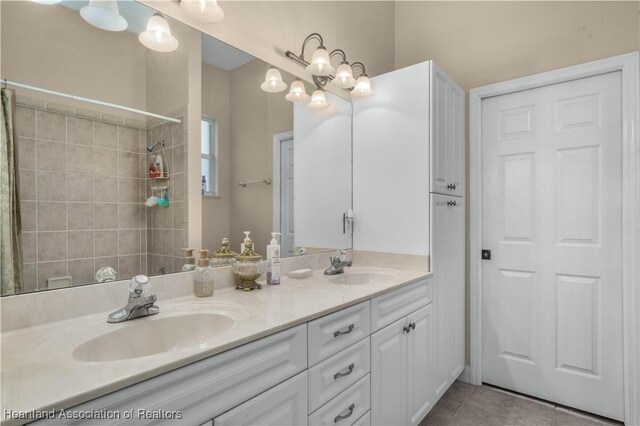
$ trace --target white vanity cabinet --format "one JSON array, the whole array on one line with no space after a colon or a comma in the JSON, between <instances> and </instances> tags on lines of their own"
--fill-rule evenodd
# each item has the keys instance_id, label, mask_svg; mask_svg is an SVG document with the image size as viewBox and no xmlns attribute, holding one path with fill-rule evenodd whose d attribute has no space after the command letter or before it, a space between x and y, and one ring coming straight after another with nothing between
<instances>
[{"instance_id":1,"label":"white vanity cabinet","mask_svg":"<svg viewBox=\"0 0 640 426\"><path fill-rule=\"evenodd\" d=\"M431 175L429 192L445 194L452 196L464 196L464 104L465 98L464 91L434 62L430 60L430 98L431 104L430 113L431 131L430 156Z\"/></svg>"},{"instance_id":2,"label":"white vanity cabinet","mask_svg":"<svg viewBox=\"0 0 640 426\"><path fill-rule=\"evenodd\" d=\"M371 407L371 425L418 425L432 407L435 399L432 377L434 365L433 359L434 349L433 306L428 299L423 299L426 304L409 313L399 309L405 315L371 335ZM398 297L403 296L412 285L372 300L372 306L388 303L398 292ZM430 288L431 280L426 281L415 284Z\"/></svg>"},{"instance_id":3,"label":"white vanity cabinet","mask_svg":"<svg viewBox=\"0 0 640 426\"><path fill-rule=\"evenodd\" d=\"M436 399L440 398L463 371L465 363L464 345L465 327L465 318L464 233L465 221L464 198L435 194L431 194L432 215L431 262L434 273L434 291L435 343L436 350L434 374Z\"/></svg>"},{"instance_id":4,"label":"white vanity cabinet","mask_svg":"<svg viewBox=\"0 0 640 426\"><path fill-rule=\"evenodd\" d=\"M259 425L266 426L297 426L307 424L307 410L308 388L307 372L305 371L244 403L237 407L213 419L213 426Z\"/></svg>"}]
</instances>

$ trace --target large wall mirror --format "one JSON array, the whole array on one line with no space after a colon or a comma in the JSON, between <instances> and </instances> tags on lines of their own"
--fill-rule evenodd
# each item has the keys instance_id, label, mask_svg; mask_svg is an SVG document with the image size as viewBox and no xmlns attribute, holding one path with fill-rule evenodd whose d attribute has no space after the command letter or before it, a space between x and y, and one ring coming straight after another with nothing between
<instances>
[{"instance_id":1,"label":"large wall mirror","mask_svg":"<svg viewBox=\"0 0 640 426\"><path fill-rule=\"evenodd\" d=\"M143 46L141 36L156 11L134 1L116 1L123 21L89 22L81 12L89 1L65 1L51 5L26 2L1 2L1 77L15 94L16 106L14 119L19 201L11 215L21 223L19 238L22 255L22 281L2 280L2 295L62 288L114 279L126 279L137 274L157 275L181 271L184 262L181 248L190 247L189 235L201 235L202 247L213 253L227 237L233 250L238 252L248 230L258 252L264 255L272 231L281 232L283 256L293 256L351 247L351 231L342 218L351 206L351 103L327 92L328 108L317 110L284 99L287 92L269 93L261 89L269 64L168 17L164 17L178 46L171 52L152 51L153 37ZM202 223L189 223L189 207L195 205L202 209ZM201 93L200 107L195 109L189 95L195 84ZM289 86L295 77L282 72L284 82ZM200 61L200 73L193 73L196 53ZM195 204L194 185L202 189ZM189 132L187 123L201 123ZM189 161L196 152L200 162ZM308 93L314 88L306 82Z\"/></svg>"}]
</instances>

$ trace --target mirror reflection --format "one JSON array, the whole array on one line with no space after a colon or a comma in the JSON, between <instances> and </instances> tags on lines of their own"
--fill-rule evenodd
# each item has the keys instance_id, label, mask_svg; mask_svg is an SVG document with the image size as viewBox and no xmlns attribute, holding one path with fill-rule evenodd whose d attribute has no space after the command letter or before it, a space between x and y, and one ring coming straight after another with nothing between
<instances>
[{"instance_id":1,"label":"mirror reflection","mask_svg":"<svg viewBox=\"0 0 640 426\"><path fill-rule=\"evenodd\" d=\"M206 249L215 253L226 236L233 251L238 252L248 230L256 251L264 256L273 232L279 232L283 257L351 247L351 231L343 217L351 207L351 102L326 93L328 106L320 111L284 98L295 77L281 72L286 91L271 93L261 89L270 65L134 1L117 1L117 18L97 20L87 1L65 1L51 5L28 2L2 2L1 77L5 81L2 95L16 106L8 120L14 128L10 142L16 153L15 191L3 191L3 210L10 211L10 223L16 237L8 243L17 260L12 268L2 265L2 295L7 295L130 278L137 274L157 275L182 271L185 262L183 248ZM188 212L194 207L202 210L202 223L189 223ZM196 108L188 93L195 85L201 92L201 104ZM189 235L202 235L201 247L194 247ZM198 129L186 129L188 121L201 123ZM5 194L15 193L18 202L11 204ZM196 54L201 63L199 73L193 69ZM311 94L314 87L304 82L306 92Z\"/></svg>"}]
</instances>

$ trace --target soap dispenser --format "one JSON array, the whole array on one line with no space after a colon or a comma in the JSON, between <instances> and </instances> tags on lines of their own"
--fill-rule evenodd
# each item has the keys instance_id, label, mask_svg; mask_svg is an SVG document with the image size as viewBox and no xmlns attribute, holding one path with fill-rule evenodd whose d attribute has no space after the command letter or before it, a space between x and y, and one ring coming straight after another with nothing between
<instances>
[{"instance_id":1,"label":"soap dispenser","mask_svg":"<svg viewBox=\"0 0 640 426\"><path fill-rule=\"evenodd\" d=\"M195 263L194 250L193 248L184 248L182 249L183 253L183 264L182 269L181 267L182 272L193 271L196 267Z\"/></svg>"},{"instance_id":2,"label":"soap dispenser","mask_svg":"<svg viewBox=\"0 0 640 426\"><path fill-rule=\"evenodd\" d=\"M198 297L208 297L213 295L214 291L214 270L210 265L210 261L208 255L208 250L199 250L198 264L194 274L194 294Z\"/></svg>"},{"instance_id":3,"label":"soap dispenser","mask_svg":"<svg viewBox=\"0 0 640 426\"><path fill-rule=\"evenodd\" d=\"M267 284L274 285L280 284L280 246L276 238L276 235L282 235L278 232L272 232L271 234L272 238L269 245L267 245Z\"/></svg>"}]
</instances>

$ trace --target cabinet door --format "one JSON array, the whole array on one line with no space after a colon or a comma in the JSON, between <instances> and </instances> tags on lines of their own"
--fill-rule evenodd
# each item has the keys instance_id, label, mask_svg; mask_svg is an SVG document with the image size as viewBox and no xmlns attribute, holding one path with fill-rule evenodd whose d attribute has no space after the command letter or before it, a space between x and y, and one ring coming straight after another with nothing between
<instances>
[{"instance_id":1,"label":"cabinet door","mask_svg":"<svg viewBox=\"0 0 640 426\"><path fill-rule=\"evenodd\" d=\"M450 175L450 159L452 155L451 150L449 124L449 117L450 113L449 102L450 91L449 86L450 82L448 77L435 63L431 62L431 84L430 88L431 98L431 121L432 125L431 132L431 192L444 194L451 192L448 188Z\"/></svg>"},{"instance_id":2,"label":"cabinet door","mask_svg":"<svg viewBox=\"0 0 640 426\"><path fill-rule=\"evenodd\" d=\"M435 389L432 381L434 344L433 339L433 320L432 303L407 316L407 326L412 328L407 337L407 424L417 426L433 406L435 397Z\"/></svg>"},{"instance_id":3,"label":"cabinet door","mask_svg":"<svg viewBox=\"0 0 640 426\"><path fill-rule=\"evenodd\" d=\"M433 306L434 312L435 348L433 377L436 395L436 400L440 398L448 388L450 372L451 356L450 349L452 308L449 283L452 272L452 253L449 241L450 237L448 226L450 211L452 206L447 203L459 200L443 195L431 194L431 213L432 217L431 236L431 268L433 272L434 288Z\"/></svg>"},{"instance_id":4,"label":"cabinet door","mask_svg":"<svg viewBox=\"0 0 640 426\"><path fill-rule=\"evenodd\" d=\"M404 329L406 325L406 318L403 318L371 335L371 424L376 425L406 425L406 398L407 356L406 352L407 344L407 335Z\"/></svg>"},{"instance_id":5,"label":"cabinet door","mask_svg":"<svg viewBox=\"0 0 640 426\"><path fill-rule=\"evenodd\" d=\"M450 373L452 382L456 380L463 370L465 365L465 244L465 211L464 198L455 198L455 206L449 206L447 230L449 234L450 254L449 280L450 284L451 310L451 360Z\"/></svg>"},{"instance_id":6,"label":"cabinet door","mask_svg":"<svg viewBox=\"0 0 640 426\"><path fill-rule=\"evenodd\" d=\"M222 415L214 418L214 426L263 425L307 425L307 408L308 392L307 372L305 371L277 386L257 396Z\"/></svg>"},{"instance_id":7,"label":"cabinet door","mask_svg":"<svg viewBox=\"0 0 640 426\"><path fill-rule=\"evenodd\" d=\"M451 157L448 160L449 164L448 175L447 193L452 195L461 197L465 195L465 175L464 171L465 155L464 143L465 121L465 96L464 91L451 80L449 82L448 110L449 142L450 149L447 151Z\"/></svg>"}]
</instances>

